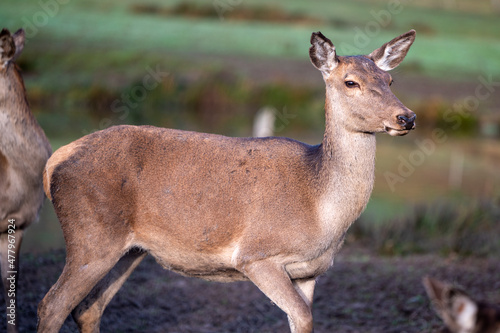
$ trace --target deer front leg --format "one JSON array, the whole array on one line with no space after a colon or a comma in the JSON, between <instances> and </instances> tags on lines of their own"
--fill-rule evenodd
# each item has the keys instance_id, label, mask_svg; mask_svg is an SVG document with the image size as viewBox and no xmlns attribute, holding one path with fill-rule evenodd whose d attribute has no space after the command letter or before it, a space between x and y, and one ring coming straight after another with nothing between
<instances>
[{"instance_id":1,"label":"deer front leg","mask_svg":"<svg viewBox=\"0 0 500 333\"><path fill-rule=\"evenodd\" d=\"M18 333L18 317L19 315L17 299L18 290L19 264L20 249L23 236L23 230L19 229L9 229L14 231L11 233L7 232L0 234L0 254L1 260L0 264L3 287L4 297L7 309L7 333Z\"/></svg>"},{"instance_id":2,"label":"deer front leg","mask_svg":"<svg viewBox=\"0 0 500 333\"><path fill-rule=\"evenodd\" d=\"M299 293L310 308L312 308L313 298L315 285L316 283L316 279L314 278L310 278L312 279L303 279L293 280L293 284L298 293Z\"/></svg>"},{"instance_id":3,"label":"deer front leg","mask_svg":"<svg viewBox=\"0 0 500 333\"><path fill-rule=\"evenodd\" d=\"M296 290L306 303L309 307L309 309L312 309L313 298L315 285L316 281L315 279L302 279L298 280L293 280L292 283ZM290 327L292 327L293 323L291 320L290 316L288 316L288 319Z\"/></svg>"},{"instance_id":4,"label":"deer front leg","mask_svg":"<svg viewBox=\"0 0 500 333\"><path fill-rule=\"evenodd\" d=\"M242 271L257 287L281 309L287 314L292 333L311 333L313 330L313 320L310 305L312 301L306 301L302 295L307 299L312 299L312 292L314 288L314 280L303 280L292 283L288 275L283 266L269 260L263 260L245 265Z\"/></svg>"},{"instance_id":5,"label":"deer front leg","mask_svg":"<svg viewBox=\"0 0 500 333\"><path fill-rule=\"evenodd\" d=\"M117 292L133 271L137 267L147 254L147 252L141 251L131 251L122 257L112 270L100 281L79 305L73 310L72 315L81 332L88 333L94 333L99 332L101 317L106 307Z\"/></svg>"}]
</instances>

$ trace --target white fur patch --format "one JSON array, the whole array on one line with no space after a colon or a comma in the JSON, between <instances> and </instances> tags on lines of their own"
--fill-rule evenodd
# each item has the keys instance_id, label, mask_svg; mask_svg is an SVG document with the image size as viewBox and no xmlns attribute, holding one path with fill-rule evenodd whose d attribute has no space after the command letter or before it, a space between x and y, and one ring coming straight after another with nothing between
<instances>
[{"instance_id":1,"label":"white fur patch","mask_svg":"<svg viewBox=\"0 0 500 333\"><path fill-rule=\"evenodd\" d=\"M392 47L388 46L387 46L384 52L384 55L382 59L381 59L377 62L377 66L381 69L385 71L388 71L392 69L392 68L390 65L392 58Z\"/></svg>"},{"instance_id":2,"label":"white fur patch","mask_svg":"<svg viewBox=\"0 0 500 333\"><path fill-rule=\"evenodd\" d=\"M232 254L231 259L231 264L234 266L236 266L238 257L239 255L240 250L239 246L236 246Z\"/></svg>"},{"instance_id":3,"label":"white fur patch","mask_svg":"<svg viewBox=\"0 0 500 333\"><path fill-rule=\"evenodd\" d=\"M457 314L457 324L460 326L461 330L460 332L472 332L475 326L477 310L477 305L473 301L466 297L461 296L457 300L454 305L454 309Z\"/></svg>"}]
</instances>

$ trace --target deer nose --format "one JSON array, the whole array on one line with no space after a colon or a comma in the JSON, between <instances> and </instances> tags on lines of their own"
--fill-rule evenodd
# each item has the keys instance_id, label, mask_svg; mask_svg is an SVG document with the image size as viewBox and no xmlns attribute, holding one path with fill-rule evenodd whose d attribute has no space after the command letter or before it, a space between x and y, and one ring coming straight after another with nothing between
<instances>
[{"instance_id":1,"label":"deer nose","mask_svg":"<svg viewBox=\"0 0 500 333\"><path fill-rule=\"evenodd\" d=\"M415 123L414 122L416 118L416 116L414 113L413 116L409 118L407 116L403 115L398 115L397 118L397 122L407 130L410 130L414 128L415 127Z\"/></svg>"}]
</instances>

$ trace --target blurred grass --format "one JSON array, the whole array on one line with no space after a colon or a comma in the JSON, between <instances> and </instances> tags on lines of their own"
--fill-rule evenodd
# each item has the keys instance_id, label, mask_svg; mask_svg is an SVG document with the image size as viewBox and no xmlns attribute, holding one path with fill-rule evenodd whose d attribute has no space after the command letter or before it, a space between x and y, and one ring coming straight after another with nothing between
<instances>
[{"instance_id":1,"label":"blurred grass","mask_svg":"<svg viewBox=\"0 0 500 333\"><path fill-rule=\"evenodd\" d=\"M68 51L73 52L74 59L57 63L56 71L79 68L82 73L95 68L96 62L103 61L102 67L129 52L133 52L143 58L156 51L182 53L203 53L295 58L307 60L307 51L311 30L321 30L335 41L341 51L343 44L359 48L355 44L356 36L363 32L369 37L362 51L373 49L396 35L415 27L421 26L422 33L405 62L409 64L417 61L421 70L430 75L451 75L464 78L472 73L485 72L495 75L500 74L500 64L497 60L500 50L497 31L499 27L498 16L494 11L470 14L452 8L446 10L419 6L416 1L401 6L401 13L390 14L386 1L319 1L313 6L307 2L292 1L254 2L250 5L245 2L226 11L227 15L243 8L257 8L262 10L279 8L281 12L321 19L322 24L282 24L271 21L263 22L221 20L213 15L196 19L180 16L151 15L151 13L136 13L133 9L137 4L132 1L109 1L104 4L96 0L75 1L59 6L57 13L47 19L47 25L38 26L33 18L43 10L37 2L23 2L22 7L16 0L3 0L0 16L3 25L15 29L23 25L29 27L26 22L31 22L34 31L38 31L29 43L32 51L38 50L38 62L45 58L48 44L51 50ZM178 1L156 1L147 1L148 5L171 9ZM214 5L200 1L181 2L204 8L216 13ZM377 33L370 32L370 22L377 24L380 29ZM381 11L389 13L388 19L378 18ZM108 50L120 50L109 55Z\"/></svg>"},{"instance_id":2,"label":"blurred grass","mask_svg":"<svg viewBox=\"0 0 500 333\"><path fill-rule=\"evenodd\" d=\"M500 233L500 199L494 199L465 201L448 200L438 200L431 204L417 204L403 217L390 219L384 223L375 224L362 218L354 224L349 233L348 240L361 242L365 245L372 247L381 254L390 255L401 255L431 253L439 253L445 256L482 256L496 257L500 255L500 241L497 237Z\"/></svg>"}]
</instances>

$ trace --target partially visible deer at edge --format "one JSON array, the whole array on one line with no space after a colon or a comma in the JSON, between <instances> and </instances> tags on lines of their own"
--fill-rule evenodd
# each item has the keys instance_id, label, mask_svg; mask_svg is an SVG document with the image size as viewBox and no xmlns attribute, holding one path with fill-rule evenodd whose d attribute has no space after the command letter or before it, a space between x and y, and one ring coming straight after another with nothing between
<instances>
[{"instance_id":1,"label":"partially visible deer at edge","mask_svg":"<svg viewBox=\"0 0 500 333\"><path fill-rule=\"evenodd\" d=\"M330 267L349 227L365 208L373 187L375 155L375 134L384 132L394 136L404 135L414 128L415 114L401 103L389 89L393 79L387 72L401 63L415 38L415 31L411 30L387 43L367 56L338 56L331 41L319 32L311 35L310 57L313 65L322 73L326 86L326 127L322 144L312 146L287 138L237 138L145 126L119 126L91 134L57 150L47 163L44 173L44 189L54 206L62 227L67 247L66 265L61 275L38 306L38 332L57 332L70 312L82 332L98 332L101 316L107 304L142 259L149 253L165 268L185 275L218 281L250 280L287 314L292 332L303 333L313 331L312 303L316 278Z\"/></svg>"},{"instance_id":2,"label":"partially visible deer at edge","mask_svg":"<svg viewBox=\"0 0 500 333\"><path fill-rule=\"evenodd\" d=\"M7 272L19 272L19 254L24 231L37 218L45 196L43 190L42 175L45 164L51 153L51 147L46 137L29 108L23 80L15 61L23 50L25 39L25 32L21 29L12 35L6 28L0 32L0 255L1 259L0 264L5 303L9 306L7 332L17 332L19 311L17 311L17 286L18 274ZM13 275L17 275L14 279L10 279ZM16 305L13 309L11 304Z\"/></svg>"},{"instance_id":3,"label":"partially visible deer at edge","mask_svg":"<svg viewBox=\"0 0 500 333\"><path fill-rule=\"evenodd\" d=\"M426 291L436 312L443 320L447 327L440 332L447 333L500 333L500 304L492 304L482 301L477 301L462 289L447 283L445 283L433 278L425 277L423 281Z\"/></svg>"}]
</instances>

